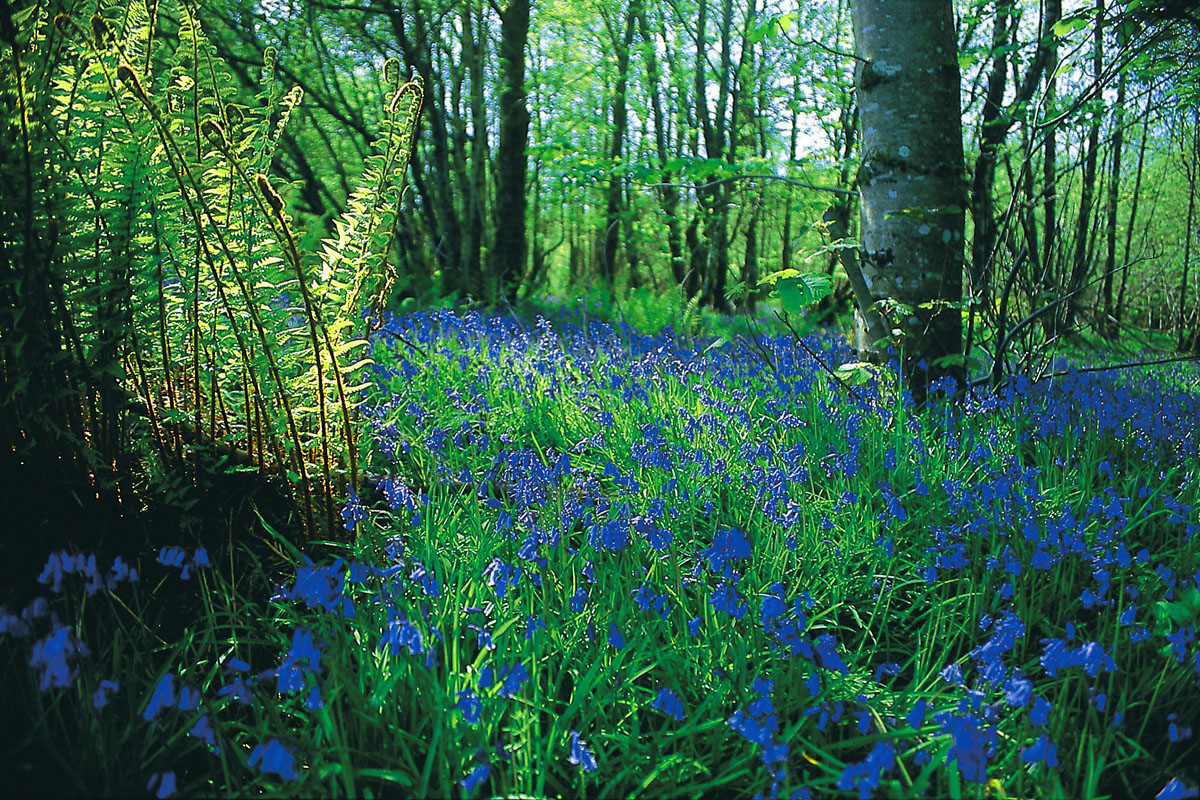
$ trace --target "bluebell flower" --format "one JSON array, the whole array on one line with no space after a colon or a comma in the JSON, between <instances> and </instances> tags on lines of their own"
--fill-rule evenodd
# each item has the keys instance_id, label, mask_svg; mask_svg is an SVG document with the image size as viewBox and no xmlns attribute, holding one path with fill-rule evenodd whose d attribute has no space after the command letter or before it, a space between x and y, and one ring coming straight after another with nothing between
<instances>
[{"instance_id":1,"label":"bluebell flower","mask_svg":"<svg viewBox=\"0 0 1200 800\"><path fill-rule=\"evenodd\" d=\"M314 642L311 630L298 626L294 632L291 647L279 668L277 674L278 693L298 691L304 687L303 670L307 669L316 672L320 672L320 660L321 652ZM306 667L301 666L301 662L306 662Z\"/></svg>"},{"instance_id":2,"label":"bluebell flower","mask_svg":"<svg viewBox=\"0 0 1200 800\"><path fill-rule=\"evenodd\" d=\"M569 763L579 766L588 771L595 771L598 767L598 763L594 755L580 738L580 733L576 730L570 730L570 748Z\"/></svg>"},{"instance_id":3,"label":"bluebell flower","mask_svg":"<svg viewBox=\"0 0 1200 800\"><path fill-rule=\"evenodd\" d=\"M894 750L885 742L878 742L864 762L847 764L839 777L837 788L843 791L858 790L858 796L864 800L870 797L873 789L877 788L884 772L889 771L894 763Z\"/></svg>"},{"instance_id":4,"label":"bluebell flower","mask_svg":"<svg viewBox=\"0 0 1200 800\"><path fill-rule=\"evenodd\" d=\"M95 709L99 709L105 706L109 703L109 692L115 693L119 691L119 685L117 681L109 680L101 680L93 696L93 705Z\"/></svg>"},{"instance_id":5,"label":"bluebell flower","mask_svg":"<svg viewBox=\"0 0 1200 800\"><path fill-rule=\"evenodd\" d=\"M725 613L737 619L741 619L747 612L748 606L736 592L731 584L721 581L710 595L709 601L715 610Z\"/></svg>"},{"instance_id":6,"label":"bluebell flower","mask_svg":"<svg viewBox=\"0 0 1200 800\"><path fill-rule=\"evenodd\" d=\"M679 697L668 688L664 687L659 689L655 699L652 704L652 708L660 711L664 714L672 717L677 721L682 721L684 718L684 712L682 703Z\"/></svg>"},{"instance_id":7,"label":"bluebell flower","mask_svg":"<svg viewBox=\"0 0 1200 800\"><path fill-rule=\"evenodd\" d=\"M199 547L194 552L192 559L192 566L197 569L202 568L211 568L212 566L205 547Z\"/></svg>"},{"instance_id":8,"label":"bluebell flower","mask_svg":"<svg viewBox=\"0 0 1200 800\"><path fill-rule=\"evenodd\" d=\"M185 563L186 553L181 547L173 546L169 547L162 547L157 557L157 562L165 566L177 567L181 567L181 579L188 580L190 577L190 565Z\"/></svg>"},{"instance_id":9,"label":"bluebell flower","mask_svg":"<svg viewBox=\"0 0 1200 800\"><path fill-rule=\"evenodd\" d=\"M465 779L461 781L461 785L468 794L472 793L480 784L487 780L491 770L491 765L488 763L482 763L475 766Z\"/></svg>"},{"instance_id":10,"label":"bluebell flower","mask_svg":"<svg viewBox=\"0 0 1200 800\"><path fill-rule=\"evenodd\" d=\"M32 623L36 620L49 617L51 612L48 600L43 596L38 596L31 601L21 612L21 619L28 623Z\"/></svg>"},{"instance_id":11,"label":"bluebell flower","mask_svg":"<svg viewBox=\"0 0 1200 800\"><path fill-rule=\"evenodd\" d=\"M1178 722L1178 713L1173 712L1168 715L1168 737L1170 742L1179 742L1191 738L1193 734L1192 728L1188 726L1181 726Z\"/></svg>"},{"instance_id":12,"label":"bluebell flower","mask_svg":"<svg viewBox=\"0 0 1200 800\"><path fill-rule=\"evenodd\" d=\"M586 605L588 598L588 592L580 586L569 600L569 607L572 612L576 613L580 613Z\"/></svg>"},{"instance_id":13,"label":"bluebell flower","mask_svg":"<svg viewBox=\"0 0 1200 800\"><path fill-rule=\"evenodd\" d=\"M952 737L953 743L946 755L947 759L956 759L961 773L964 779L972 782L985 783L987 779L986 771L987 759L985 748L994 737L994 732L989 735L980 729L979 721L974 717L943 712L935 715L934 719L941 725L942 731Z\"/></svg>"},{"instance_id":14,"label":"bluebell flower","mask_svg":"<svg viewBox=\"0 0 1200 800\"><path fill-rule=\"evenodd\" d=\"M963 673L961 667L956 663L949 663L941 671L939 675L944 681L952 685L958 686L962 686L964 682Z\"/></svg>"},{"instance_id":15,"label":"bluebell flower","mask_svg":"<svg viewBox=\"0 0 1200 800\"><path fill-rule=\"evenodd\" d=\"M771 585L770 592L763 599L761 613L761 621L763 629L767 630L770 623L786 612L787 607L782 598L783 592L783 585L777 582Z\"/></svg>"},{"instance_id":16,"label":"bluebell flower","mask_svg":"<svg viewBox=\"0 0 1200 800\"><path fill-rule=\"evenodd\" d=\"M213 728L208 714L203 714L192 727L189 732L190 735L200 739L213 749L214 753L220 755L221 749L216 740L216 734Z\"/></svg>"},{"instance_id":17,"label":"bluebell flower","mask_svg":"<svg viewBox=\"0 0 1200 800\"><path fill-rule=\"evenodd\" d=\"M525 640L532 640L535 634L539 631L547 628L547 623L542 617L530 615L527 620L527 625L525 635Z\"/></svg>"},{"instance_id":18,"label":"bluebell flower","mask_svg":"<svg viewBox=\"0 0 1200 800\"><path fill-rule=\"evenodd\" d=\"M1033 700L1033 704L1030 710L1030 723L1036 727L1043 727L1049 722L1049 716L1053 709L1052 704L1041 696L1035 696Z\"/></svg>"},{"instance_id":19,"label":"bluebell flower","mask_svg":"<svg viewBox=\"0 0 1200 800\"><path fill-rule=\"evenodd\" d=\"M775 712L775 709L771 698L769 694L765 694L756 698L749 703L747 707L747 713L756 718L764 718Z\"/></svg>"},{"instance_id":20,"label":"bluebell flower","mask_svg":"<svg viewBox=\"0 0 1200 800\"><path fill-rule=\"evenodd\" d=\"M116 584L121 581L138 582L138 574L136 569L125 563L119 554L115 559L112 568L113 575L109 582L108 587L110 590L115 588Z\"/></svg>"},{"instance_id":21,"label":"bluebell flower","mask_svg":"<svg viewBox=\"0 0 1200 800\"><path fill-rule=\"evenodd\" d=\"M248 706L253 703L253 695L243 676L239 674L234 679L232 683L219 689L218 696L228 697L244 705Z\"/></svg>"},{"instance_id":22,"label":"bluebell flower","mask_svg":"<svg viewBox=\"0 0 1200 800\"><path fill-rule=\"evenodd\" d=\"M167 772L154 773L148 782L146 787L147 791L155 792L155 796L161 800L172 796L177 792L176 775L172 770Z\"/></svg>"},{"instance_id":23,"label":"bluebell flower","mask_svg":"<svg viewBox=\"0 0 1200 800\"><path fill-rule=\"evenodd\" d=\"M1031 681L1025 678L1018 669L1005 685L1005 699L1009 706L1022 707L1028 704L1032 696L1033 685Z\"/></svg>"},{"instance_id":24,"label":"bluebell flower","mask_svg":"<svg viewBox=\"0 0 1200 800\"><path fill-rule=\"evenodd\" d=\"M519 692L524 682L528 680L530 675L522 663L519 662L512 666L505 668L502 673L502 685L499 693L501 697L511 698Z\"/></svg>"},{"instance_id":25,"label":"bluebell flower","mask_svg":"<svg viewBox=\"0 0 1200 800\"><path fill-rule=\"evenodd\" d=\"M691 636L697 636L699 633L701 622L701 617L693 617L687 624L688 631Z\"/></svg>"},{"instance_id":26,"label":"bluebell flower","mask_svg":"<svg viewBox=\"0 0 1200 800\"><path fill-rule=\"evenodd\" d=\"M162 709L176 706L177 702L175 691L175 675L167 672L159 681L143 714L143 718L148 721L153 720Z\"/></svg>"},{"instance_id":27,"label":"bluebell flower","mask_svg":"<svg viewBox=\"0 0 1200 800\"><path fill-rule=\"evenodd\" d=\"M761 758L764 764L768 766L781 762L785 762L788 760L790 749L788 745L782 742L773 741L764 746Z\"/></svg>"},{"instance_id":28,"label":"bluebell flower","mask_svg":"<svg viewBox=\"0 0 1200 800\"><path fill-rule=\"evenodd\" d=\"M251 768L257 767L263 774L272 773L285 780L291 781L300 779L300 775L296 768L294 755L280 740L272 738L256 746L249 757L248 764Z\"/></svg>"},{"instance_id":29,"label":"bluebell flower","mask_svg":"<svg viewBox=\"0 0 1200 800\"><path fill-rule=\"evenodd\" d=\"M321 696L319 687L314 685L311 690L308 697L305 702L305 708L312 710L316 710L321 708L325 705Z\"/></svg>"},{"instance_id":30,"label":"bluebell flower","mask_svg":"<svg viewBox=\"0 0 1200 800\"><path fill-rule=\"evenodd\" d=\"M10 613L4 607L0 606L0 634L7 634L11 636L24 638L31 634L31 630L27 623L18 616Z\"/></svg>"},{"instance_id":31,"label":"bluebell flower","mask_svg":"<svg viewBox=\"0 0 1200 800\"><path fill-rule=\"evenodd\" d=\"M57 594L61 592L62 579L66 571L63 564L63 558L66 554L65 551L61 553L57 552L51 553L42 572L37 578L38 582L44 585L52 584L50 589Z\"/></svg>"},{"instance_id":32,"label":"bluebell flower","mask_svg":"<svg viewBox=\"0 0 1200 800\"><path fill-rule=\"evenodd\" d=\"M905 719L908 726L914 730L920 730L924 722L925 717L928 704L926 700L920 698L916 703Z\"/></svg>"},{"instance_id":33,"label":"bluebell flower","mask_svg":"<svg viewBox=\"0 0 1200 800\"><path fill-rule=\"evenodd\" d=\"M1165 636L1169 643L1172 651L1176 658L1177 663L1182 664L1186 653L1186 646L1195 640L1195 629L1193 625L1184 625L1174 632L1168 633Z\"/></svg>"},{"instance_id":34,"label":"bluebell flower","mask_svg":"<svg viewBox=\"0 0 1200 800\"><path fill-rule=\"evenodd\" d=\"M751 553L751 544L737 529L733 528L718 530L714 535L712 545L702 552L702 556L708 560L711 570L728 576L732 573L732 567L735 562L750 557Z\"/></svg>"},{"instance_id":35,"label":"bluebell flower","mask_svg":"<svg viewBox=\"0 0 1200 800\"><path fill-rule=\"evenodd\" d=\"M1045 762L1047 767L1058 767L1057 753L1055 745L1048 740L1047 736L1043 733L1033 745L1022 750L1021 759L1027 763Z\"/></svg>"},{"instance_id":36,"label":"bluebell flower","mask_svg":"<svg viewBox=\"0 0 1200 800\"><path fill-rule=\"evenodd\" d=\"M351 598L344 594L345 584L345 576L340 560L331 565L323 566L316 566L306 557L306 564L297 569L296 579L293 589L284 592L288 598L295 600L303 600L308 607L321 608L330 612L338 612L347 617L355 617L355 609Z\"/></svg>"},{"instance_id":37,"label":"bluebell flower","mask_svg":"<svg viewBox=\"0 0 1200 800\"><path fill-rule=\"evenodd\" d=\"M29 665L39 670L39 689L44 692L53 687L63 688L73 685L77 675L77 671L72 662L81 657L89 655L90 651L84 643L76 638L70 629L64 626L58 626L48 635L34 644Z\"/></svg>"},{"instance_id":38,"label":"bluebell flower","mask_svg":"<svg viewBox=\"0 0 1200 800\"><path fill-rule=\"evenodd\" d=\"M468 690L460 690L458 693L458 701L455 706L455 709L461 711L465 722L472 724L478 723L482 709L482 703L472 691ZM481 680L481 688L487 688L482 686Z\"/></svg>"},{"instance_id":39,"label":"bluebell flower","mask_svg":"<svg viewBox=\"0 0 1200 800\"><path fill-rule=\"evenodd\" d=\"M100 589L105 588L106 584L97 566L96 558L94 554L90 554L87 558L84 567L81 571L84 576L88 578L88 582L85 586L85 592L88 597L94 596Z\"/></svg>"},{"instance_id":40,"label":"bluebell flower","mask_svg":"<svg viewBox=\"0 0 1200 800\"><path fill-rule=\"evenodd\" d=\"M877 667L875 674L875 682L880 683L884 675L893 676L898 675L902 668L900 664L893 662L885 662Z\"/></svg>"},{"instance_id":41,"label":"bluebell flower","mask_svg":"<svg viewBox=\"0 0 1200 800\"><path fill-rule=\"evenodd\" d=\"M401 648L407 647L410 655L419 655L425 653L425 648L420 631L412 622L404 617L390 621L376 649L381 651L386 647L390 649L392 655L399 655Z\"/></svg>"},{"instance_id":42,"label":"bluebell flower","mask_svg":"<svg viewBox=\"0 0 1200 800\"><path fill-rule=\"evenodd\" d=\"M608 637L608 644L616 649L623 649L626 645L625 639L614 622L610 622L610 629Z\"/></svg>"},{"instance_id":43,"label":"bluebell flower","mask_svg":"<svg viewBox=\"0 0 1200 800\"><path fill-rule=\"evenodd\" d=\"M763 746L770 744L773 739L773 735L778 729L777 719L773 713L760 720L739 709L726 721L728 725L735 731L751 742Z\"/></svg>"},{"instance_id":44,"label":"bluebell flower","mask_svg":"<svg viewBox=\"0 0 1200 800\"><path fill-rule=\"evenodd\" d=\"M1155 800L1187 800L1200 796L1200 790L1196 787L1190 787L1183 783L1178 777L1174 777L1169 781L1157 795L1155 795Z\"/></svg>"},{"instance_id":45,"label":"bluebell flower","mask_svg":"<svg viewBox=\"0 0 1200 800\"><path fill-rule=\"evenodd\" d=\"M818 665L827 669L835 670L844 675L848 673L848 668L842 660L836 649L836 640L832 634L821 634L813 643L815 660Z\"/></svg>"},{"instance_id":46,"label":"bluebell flower","mask_svg":"<svg viewBox=\"0 0 1200 800\"><path fill-rule=\"evenodd\" d=\"M186 685L182 687L180 692L178 706L181 711L190 711L195 710L200 706L201 696L200 690L192 686Z\"/></svg>"}]
</instances>

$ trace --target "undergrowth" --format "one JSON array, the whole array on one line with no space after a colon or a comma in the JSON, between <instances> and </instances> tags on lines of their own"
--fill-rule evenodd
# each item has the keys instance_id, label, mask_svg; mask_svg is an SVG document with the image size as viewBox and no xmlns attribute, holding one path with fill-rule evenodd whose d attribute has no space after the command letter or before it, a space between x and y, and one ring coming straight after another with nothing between
<instances>
[{"instance_id":1,"label":"undergrowth","mask_svg":"<svg viewBox=\"0 0 1200 800\"><path fill-rule=\"evenodd\" d=\"M6 675L6 687L38 711L29 740L50 753L64 792L171 794L374 796L1181 796L1195 783L1200 555L1196 529L1199 382L1193 365L1068 375L950 402L941 394L917 412L885 371L863 387L832 384L812 354L838 364L849 354L838 337L692 340L594 321L525 322L442 310L387 318L370 346L374 363L362 403L361 460L370 488L351 496L341 515L356 542L315 564L277 536L296 571L272 590L201 551L171 548L112 564L59 553L39 576L45 596L2 617L7 646L28 653L32 666ZM165 591L192 598L175 631L164 637Z\"/></svg>"}]
</instances>

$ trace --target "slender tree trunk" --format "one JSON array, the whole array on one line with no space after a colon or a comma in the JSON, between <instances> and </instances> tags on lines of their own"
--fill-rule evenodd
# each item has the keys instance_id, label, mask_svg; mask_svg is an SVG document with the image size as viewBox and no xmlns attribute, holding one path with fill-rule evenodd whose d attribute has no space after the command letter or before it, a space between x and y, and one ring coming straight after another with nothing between
<instances>
[{"instance_id":1,"label":"slender tree trunk","mask_svg":"<svg viewBox=\"0 0 1200 800\"><path fill-rule=\"evenodd\" d=\"M1116 321L1113 291L1117 246L1117 216L1121 171L1124 125L1124 107L1126 92L1126 77L1123 70L1118 77L1118 90L1114 112L1114 133L1112 141L1112 156L1106 214L1106 254L1103 268L1102 289L1102 317L1099 327L1101 334L1109 340L1115 339L1118 332Z\"/></svg>"},{"instance_id":2,"label":"slender tree trunk","mask_svg":"<svg viewBox=\"0 0 1200 800\"><path fill-rule=\"evenodd\" d=\"M1200 175L1200 112L1194 112L1198 117L1192 129L1191 153L1182 157L1188 181L1188 208L1186 217L1183 266L1178 293L1176 330L1180 350L1190 350L1195 349L1196 342L1192 341L1187 320L1188 308L1189 271L1191 262L1193 240L1196 234L1193 225L1195 220L1197 180Z\"/></svg>"},{"instance_id":3,"label":"slender tree trunk","mask_svg":"<svg viewBox=\"0 0 1200 800\"><path fill-rule=\"evenodd\" d=\"M862 200L863 273L874 300L892 300L902 305L893 323L903 335L904 369L915 400L923 402L930 378L946 375L962 378L962 326L960 309L964 259L965 185L960 103L960 83L951 0L859 0L854 9L857 93L860 112L862 161L859 184ZM859 348L877 362L887 354L877 343L867 341L860 324Z\"/></svg>"},{"instance_id":4,"label":"slender tree trunk","mask_svg":"<svg viewBox=\"0 0 1200 800\"><path fill-rule=\"evenodd\" d=\"M1004 97L1008 70L1008 52L1010 39L1016 32L1010 16L1011 4L1004 0L998 0L995 4L992 40L992 67L988 77L980 130L980 153L976 160L970 198L970 208L974 229L969 291L973 305L982 306L986 315L992 307L991 294L991 263L997 233L993 205L993 196L997 154L1004 143L1011 123L1002 118Z\"/></svg>"},{"instance_id":5,"label":"slender tree trunk","mask_svg":"<svg viewBox=\"0 0 1200 800\"><path fill-rule=\"evenodd\" d=\"M427 26L427 14L418 0L414 0L411 15L413 36L408 35L405 17L396 6L390 15L393 31L409 65L415 69L425 83L427 99L423 107L429 122L430 141L432 146L432 161L425 163L430 173L423 185L428 193L424 199L431 206L436 219L436 226L431 231L435 253L444 281L456 286L460 275L460 263L462 243L460 226L455 203L448 127L445 112L446 105L444 88L441 76L434 68L430 55L432 46Z\"/></svg>"},{"instance_id":6,"label":"slender tree trunk","mask_svg":"<svg viewBox=\"0 0 1200 800\"><path fill-rule=\"evenodd\" d=\"M613 292L616 270L621 218L624 211L623 170L622 159L628 119L626 99L631 46L635 27L635 6L630 2L626 10L623 35L619 39L615 37L613 43L616 50L617 66L617 77L612 100L612 136L609 152L612 169L609 175L604 229L602 233L603 257L601 264L601 275L609 290Z\"/></svg>"},{"instance_id":7,"label":"slender tree trunk","mask_svg":"<svg viewBox=\"0 0 1200 800\"><path fill-rule=\"evenodd\" d=\"M530 117L526 106L525 77L525 48L528 35L530 16L530 0L510 0L501 13L500 63L501 87L499 98L499 139L496 162L497 188L495 210L495 238L491 255L492 267L492 301L503 299L510 304L515 303L522 278L528 249L525 214L527 205L526 186L528 136Z\"/></svg>"},{"instance_id":8,"label":"slender tree trunk","mask_svg":"<svg viewBox=\"0 0 1200 800\"><path fill-rule=\"evenodd\" d=\"M667 240L670 257L670 271L676 286L682 287L685 280L683 249L678 218L679 195L677 189L670 185L673 181L673 174L665 169L668 159L666 122L662 104L660 82L662 78L656 52L656 44L652 36L643 0L631 0L631 4L636 10L643 55L648 80L655 137L655 148L659 166L663 170L659 190L659 198L667 228Z\"/></svg>"},{"instance_id":9,"label":"slender tree trunk","mask_svg":"<svg viewBox=\"0 0 1200 800\"><path fill-rule=\"evenodd\" d=\"M1084 170L1079 212L1077 217L1075 249L1070 278L1066 288L1071 297L1063 305L1063 316L1062 331L1070 331L1082 307L1081 292L1090 270L1089 247L1089 225L1094 201L1099 145L1100 115L1094 113L1089 129L1084 160ZM1105 7L1104 0L1096 0L1097 21L1094 36L1093 63L1093 75L1095 80L1099 80L1103 66L1103 36Z\"/></svg>"},{"instance_id":10,"label":"slender tree trunk","mask_svg":"<svg viewBox=\"0 0 1200 800\"><path fill-rule=\"evenodd\" d=\"M1043 215L1041 273L1037 282L1040 288L1039 304L1051 300L1058 284L1058 271L1059 235L1057 211L1057 128L1052 125L1046 130L1043 152ZM1056 114L1057 82L1057 73L1059 62L1057 37L1052 37L1047 46L1048 56L1046 71L1048 77L1044 98L1045 115L1050 118ZM1049 313L1042 316L1044 336L1048 339L1053 337L1059 315L1055 313Z\"/></svg>"},{"instance_id":11,"label":"slender tree trunk","mask_svg":"<svg viewBox=\"0 0 1200 800\"><path fill-rule=\"evenodd\" d=\"M1143 134L1139 147L1137 167L1129 217L1127 224L1124 246L1122 277L1114 312L1115 317L1118 321L1123 319L1124 303L1128 281L1133 235L1139 206L1146 152L1149 134L1153 93L1148 91L1146 108L1143 118Z\"/></svg>"},{"instance_id":12,"label":"slender tree trunk","mask_svg":"<svg viewBox=\"0 0 1200 800\"><path fill-rule=\"evenodd\" d=\"M477 299L484 297L482 253L487 217L486 201L489 193L487 178L488 152L488 129L484 90L484 73L486 30L482 4L463 3L461 17L463 32L463 55L469 83L469 102L471 118L470 157L470 180L467 190L463 194L464 239L462 268L467 293Z\"/></svg>"},{"instance_id":13,"label":"slender tree trunk","mask_svg":"<svg viewBox=\"0 0 1200 800\"><path fill-rule=\"evenodd\" d=\"M792 202L790 194L785 194L784 216L781 246L780 265L780 270L789 270L791 266L793 252L792 241ZM793 105L788 150L789 166L795 164L797 155L799 106L800 94L799 89L800 85L799 76L795 76L793 83Z\"/></svg>"}]
</instances>

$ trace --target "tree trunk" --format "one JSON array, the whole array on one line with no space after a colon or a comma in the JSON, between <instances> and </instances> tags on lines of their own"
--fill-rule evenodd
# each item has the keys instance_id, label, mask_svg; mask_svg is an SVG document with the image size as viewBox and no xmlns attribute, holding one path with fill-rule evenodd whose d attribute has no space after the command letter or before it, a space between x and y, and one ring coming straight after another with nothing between
<instances>
[{"instance_id":1,"label":"tree trunk","mask_svg":"<svg viewBox=\"0 0 1200 800\"><path fill-rule=\"evenodd\" d=\"M433 246L444 284L456 287L460 277L461 233L457 211L455 207L449 137L445 113L446 103L442 77L434 68L430 55L432 47L427 26L427 12L414 0L411 13L413 36L408 35L404 16L397 5L390 17L393 31L409 65L415 69L425 83L427 100L424 106L429 122L429 130L433 153L428 179L422 184L429 193L424 198L432 207L436 217L436 227L429 232L434 236Z\"/></svg>"},{"instance_id":2,"label":"tree trunk","mask_svg":"<svg viewBox=\"0 0 1200 800\"><path fill-rule=\"evenodd\" d=\"M1115 129L1112 141L1112 157L1106 213L1106 250L1102 281L1102 315L1099 325L1099 331L1106 339L1114 340L1119 332L1116 323L1113 291L1114 275L1116 268L1117 230L1117 213L1121 171L1124 124L1124 107L1126 91L1126 76L1122 70L1118 80L1118 90L1114 112L1114 125Z\"/></svg>"},{"instance_id":3,"label":"tree trunk","mask_svg":"<svg viewBox=\"0 0 1200 800\"><path fill-rule=\"evenodd\" d=\"M1057 156L1057 127L1051 124L1046 130L1043 153L1043 215L1041 271L1037 282L1040 286L1039 304L1052 300L1058 279ZM1044 98L1045 117L1050 118L1056 114L1057 80L1056 75L1059 63L1057 37L1053 37L1047 46L1048 56L1046 71L1048 77ZM1055 322L1060 316L1056 313L1047 313L1042 316L1042 326L1045 338L1052 338L1056 327Z\"/></svg>"},{"instance_id":4,"label":"tree trunk","mask_svg":"<svg viewBox=\"0 0 1200 800\"><path fill-rule=\"evenodd\" d=\"M463 54L470 86L469 101L471 120L470 159L470 184L463 193L464 236L462 269L466 293L477 299L484 297L482 254L486 223L486 200L489 190L487 183L488 145L488 129L484 90L484 71L486 34L482 4L463 3L461 16L463 29Z\"/></svg>"},{"instance_id":5,"label":"tree trunk","mask_svg":"<svg viewBox=\"0 0 1200 800\"><path fill-rule=\"evenodd\" d=\"M673 175L665 169L668 159L666 122L662 104L660 84L661 74L656 52L656 44L652 36L644 5L642 0L630 0L636 10L643 55L647 74L655 134L655 147L659 165L664 170L660 179L659 198L667 228L667 241L670 254L670 271L676 286L682 287L685 280L683 249L678 218L679 194L675 187L671 186Z\"/></svg>"},{"instance_id":6,"label":"tree trunk","mask_svg":"<svg viewBox=\"0 0 1200 800\"><path fill-rule=\"evenodd\" d=\"M1193 341L1187 326L1189 269L1192 256L1192 247L1195 231L1193 224L1195 219L1197 179L1200 175L1200 112L1195 112L1197 117L1192 129L1191 154L1181 156L1188 182L1188 208L1186 217L1183 264L1178 296L1177 321L1176 325L1179 350L1190 351L1195 349L1197 343ZM1186 147L1186 137L1183 143Z\"/></svg>"},{"instance_id":7,"label":"tree trunk","mask_svg":"<svg viewBox=\"0 0 1200 800\"><path fill-rule=\"evenodd\" d=\"M601 275L609 291L613 291L616 272L616 261L621 231L620 224L624 209L623 175L622 158L628 118L626 100L629 66L629 55L635 28L635 6L630 2L626 10L624 29L622 37L613 39L617 60L617 77L612 102L612 137L609 152L612 167L609 175L604 226L601 237L603 242L603 257L601 265Z\"/></svg>"},{"instance_id":8,"label":"tree trunk","mask_svg":"<svg viewBox=\"0 0 1200 800\"><path fill-rule=\"evenodd\" d=\"M1121 282L1114 312L1115 320L1120 321L1123 317L1124 303L1128 281L1133 235L1139 206L1146 152L1150 130L1151 110L1153 102L1153 92L1147 92L1147 101L1146 110L1143 116L1144 121L1142 138L1139 148L1135 180L1125 236Z\"/></svg>"},{"instance_id":9,"label":"tree trunk","mask_svg":"<svg viewBox=\"0 0 1200 800\"><path fill-rule=\"evenodd\" d=\"M496 162L497 186L495 210L495 238L491 256L492 270L490 301L504 300L511 304L515 303L523 274L528 246L526 232L526 179L528 134L530 118L526 105L525 80L525 47L528 35L530 15L530 0L510 0L501 13L500 68L502 86L499 96L499 139Z\"/></svg>"},{"instance_id":10,"label":"tree trunk","mask_svg":"<svg viewBox=\"0 0 1200 800\"><path fill-rule=\"evenodd\" d=\"M1076 226L1076 239L1071 274L1066 288L1069 299L1063 303L1063 320L1060 330L1064 332L1070 331L1082 306L1082 290L1091 266L1088 256L1089 224L1094 200L1099 144L1100 115L1094 112L1088 134L1084 162L1084 172L1079 211ZM1094 36L1093 65L1093 79L1099 81L1103 65L1103 36L1104 0L1096 0L1097 21Z\"/></svg>"},{"instance_id":11,"label":"tree trunk","mask_svg":"<svg viewBox=\"0 0 1200 800\"><path fill-rule=\"evenodd\" d=\"M862 163L859 181L862 203L863 273L873 299L900 303L893 325L901 331L904 371L916 402L923 402L930 379L945 375L962 378L962 326L960 309L964 255L965 185L960 105L960 80L951 0L915 0L903 3L886 0L859 0L854 9L857 102L860 110ZM858 345L865 356L880 362L886 354L880 345L860 335Z\"/></svg>"}]
</instances>

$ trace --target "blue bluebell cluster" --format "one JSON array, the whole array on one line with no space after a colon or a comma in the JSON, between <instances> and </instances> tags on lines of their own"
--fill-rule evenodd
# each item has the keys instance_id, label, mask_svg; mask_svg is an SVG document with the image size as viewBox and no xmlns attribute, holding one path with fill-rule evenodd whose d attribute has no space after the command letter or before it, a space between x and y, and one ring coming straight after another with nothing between
<instances>
[{"instance_id":1,"label":"blue bluebell cluster","mask_svg":"<svg viewBox=\"0 0 1200 800\"><path fill-rule=\"evenodd\" d=\"M1073 762L1081 731L1132 733L1123 714L1136 697L1167 745L1191 742L1200 666L1192 601L1199 587L1196 499L1200 422L1196 392L1176 388L1188 375L1115 378L1112 373L1071 373L1049 382L1014 381L999 390L952 400L936 394L921 415L895 395L885 375L849 394L829 385L813 352L834 364L851 358L846 342L825 334L721 344L591 322L524 323L499 317L441 311L385 318L371 345L375 361L362 404L373 489L350 493L341 515L345 529L360 536L358 557L298 565L294 580L269 597L277 628L274 647L237 649L198 663L169 663L154 678L108 675L87 686L98 714L117 692L144 692L144 723L183 731L215 758L238 758L251 775L288 784L311 780L319 750L310 720L420 702L462 751L450 783L469 795L507 780L509 727L537 713L554 738L546 769L579 781L620 771L606 749L624 712L582 714L580 707L600 700L574 694L556 659L565 651L626 707L650 709L639 721L666 758L693 726L750 765L759 797L808 798L811 788L865 798L930 765L986 785L1002 760L1034 775ZM90 651L43 600L14 615L0 609L0 633L30 638L35 623L50 619L50 633L31 648L43 691L74 685ZM78 574L88 597L139 577L120 559L102 575L93 560L59 552L38 579L58 594ZM887 624L900 609L911 618L944 614L941 641L923 644L929 663L912 656L916 643ZM164 547L157 561L185 578L210 566L206 552ZM346 709L343 672L359 668L365 708ZM253 713L277 727L250 740L235 721ZM1161 797L1186 797L1193 782L1164 775ZM175 772L159 771L149 789L166 797L177 787ZM1142 675L1164 676L1151 698ZM420 345L430 357L418 358L401 339Z\"/></svg>"}]
</instances>

